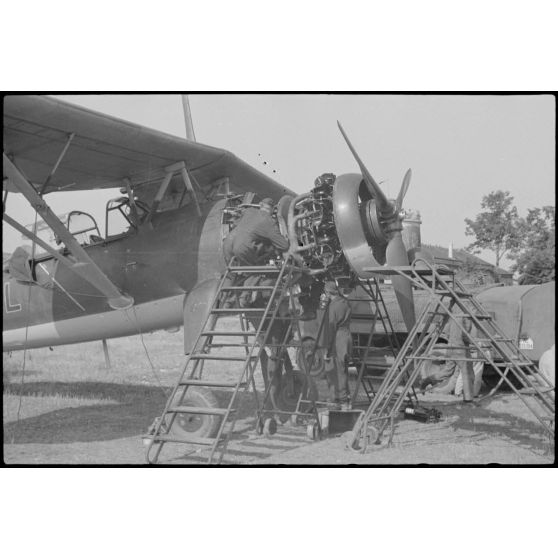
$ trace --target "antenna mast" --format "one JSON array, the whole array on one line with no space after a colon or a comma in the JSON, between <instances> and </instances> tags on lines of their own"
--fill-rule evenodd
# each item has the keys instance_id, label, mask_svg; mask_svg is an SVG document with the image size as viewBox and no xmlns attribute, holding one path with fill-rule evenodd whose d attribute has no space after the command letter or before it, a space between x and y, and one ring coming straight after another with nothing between
<instances>
[{"instance_id":1,"label":"antenna mast","mask_svg":"<svg viewBox=\"0 0 558 558\"><path fill-rule=\"evenodd\" d=\"M186 133L186 139L192 141L196 141L193 125L189 102L189 96L185 94L181 95L184 117Z\"/></svg>"}]
</instances>

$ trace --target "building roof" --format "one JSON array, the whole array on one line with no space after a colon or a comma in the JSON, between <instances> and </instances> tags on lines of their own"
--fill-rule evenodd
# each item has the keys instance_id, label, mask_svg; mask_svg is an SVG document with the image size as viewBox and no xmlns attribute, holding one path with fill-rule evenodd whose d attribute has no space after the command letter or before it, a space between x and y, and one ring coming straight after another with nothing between
<instances>
[{"instance_id":1,"label":"building roof","mask_svg":"<svg viewBox=\"0 0 558 558\"><path fill-rule=\"evenodd\" d=\"M496 266L462 249L453 248L453 259L464 263L464 262L468 261L482 267L489 269L500 275L510 275L514 274L511 272ZM448 252L448 248L436 245L423 244L423 247L427 249L431 253L434 258L449 259Z\"/></svg>"}]
</instances>

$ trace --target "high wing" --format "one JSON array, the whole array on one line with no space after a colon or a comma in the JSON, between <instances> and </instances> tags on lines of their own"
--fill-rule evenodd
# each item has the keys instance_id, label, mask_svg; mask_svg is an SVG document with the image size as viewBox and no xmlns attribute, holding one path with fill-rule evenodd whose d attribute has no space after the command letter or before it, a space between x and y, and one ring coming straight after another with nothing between
<instances>
[{"instance_id":1,"label":"high wing","mask_svg":"<svg viewBox=\"0 0 558 558\"><path fill-rule=\"evenodd\" d=\"M190 141L92 111L45 96L12 96L4 97L4 152L17 166L33 185L42 187L72 135L71 141L54 175L42 193L121 187L127 178L135 187L164 178L166 167L183 161L189 173L198 184L205 185L226 176L235 190L256 192L259 196L277 198L278 193L293 194L292 192L227 151ZM10 191L20 191L7 181L3 186Z\"/></svg>"},{"instance_id":2,"label":"high wing","mask_svg":"<svg viewBox=\"0 0 558 558\"><path fill-rule=\"evenodd\" d=\"M112 308L127 308L135 301L118 288L94 262L52 211L43 196L51 192L84 190L121 187L125 186L132 200L131 189L162 181L151 206L146 222L153 216L174 174L180 173L185 186L192 194L200 217L201 212L192 182L202 187L226 179L229 187L236 192L253 192L263 197L278 199L281 195L293 193L225 150L204 145L152 130L44 96L13 96L4 98L4 123L3 186L5 190L22 193L70 251L72 258L67 258L48 246L42 245L51 255L95 286L103 294ZM4 208L3 219L22 233L39 243L38 238L6 214Z\"/></svg>"}]
</instances>

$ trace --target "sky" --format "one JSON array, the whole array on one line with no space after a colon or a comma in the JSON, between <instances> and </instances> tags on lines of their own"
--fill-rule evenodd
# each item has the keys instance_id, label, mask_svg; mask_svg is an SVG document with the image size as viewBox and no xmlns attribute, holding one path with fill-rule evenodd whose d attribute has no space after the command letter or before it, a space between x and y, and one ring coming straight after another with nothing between
<instances>
[{"instance_id":1,"label":"sky","mask_svg":"<svg viewBox=\"0 0 558 558\"><path fill-rule=\"evenodd\" d=\"M482 197L497 188L510 191L522 216L529 208L555 204L555 102L551 95L477 95L473 96L407 95L226 95L190 95L190 105L197 141L226 149L296 192L309 191L316 176L326 172L341 174L359 170L335 123L340 121L368 169L390 197L396 197L407 168L412 168L412 180L404 204L405 208L419 210L422 217L422 243L462 247L473 241L465 235L465 218L474 218L479 211ZM58 98L101 112L182 137L185 133L180 95L65 95ZM49 194L46 198L57 214L79 209L90 212L102 223L106 201L119 194L115 191ZM21 195L9 194L8 214L25 224L33 223L34 213ZM3 224L3 251L12 251L21 243L20 234ZM493 263L496 258L484 251L481 256Z\"/></svg>"}]
</instances>

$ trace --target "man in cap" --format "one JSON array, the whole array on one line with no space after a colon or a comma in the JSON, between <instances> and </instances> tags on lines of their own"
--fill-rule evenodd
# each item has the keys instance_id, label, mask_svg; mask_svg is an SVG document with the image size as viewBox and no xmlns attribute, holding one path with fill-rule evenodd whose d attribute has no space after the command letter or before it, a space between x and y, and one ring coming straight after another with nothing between
<instances>
[{"instance_id":1,"label":"man in cap","mask_svg":"<svg viewBox=\"0 0 558 558\"><path fill-rule=\"evenodd\" d=\"M323 342L326 349L326 372L330 389L330 399L336 404L340 404L342 410L350 410L350 401L348 377L348 365L352 349L352 340L350 330L351 309L349 303L340 293L335 281L325 281L324 291L329 300L325 317Z\"/></svg>"},{"instance_id":2,"label":"man in cap","mask_svg":"<svg viewBox=\"0 0 558 558\"><path fill-rule=\"evenodd\" d=\"M281 235L277 224L272 215L274 204L272 198L265 198L259 203L259 208L249 207L244 210L235 227L226 238L223 244L223 253L228 263L234 256L239 265L250 266L258 266L267 264L270 259L274 258L277 252L282 253L288 251L289 243L287 239ZM288 354L280 346L284 341L288 324L286 320L280 319L271 325L267 338L260 340L264 345L269 346L271 354L269 358L265 350L261 353L261 363L265 384L271 383L270 397L273 408L279 408L277 400L281 384L283 363L287 369L293 370ZM262 292L247 289L239 295L239 304L241 308L256 307L265 307L267 302ZM245 287L268 286L273 286L276 278L272 279L263 275L250 275L243 283ZM260 324L260 318L256 317L249 319L256 330ZM279 317L284 317L284 308L280 308ZM269 324L264 324L262 331L266 331Z\"/></svg>"},{"instance_id":3,"label":"man in cap","mask_svg":"<svg viewBox=\"0 0 558 558\"><path fill-rule=\"evenodd\" d=\"M420 389L425 392L429 386L437 393L450 394L454 392L456 384L460 371L455 361L448 359L447 350L444 344L436 344L433 348L430 354L433 360L427 360L424 364L421 373Z\"/></svg>"},{"instance_id":4,"label":"man in cap","mask_svg":"<svg viewBox=\"0 0 558 558\"><path fill-rule=\"evenodd\" d=\"M227 262L234 256L240 265L264 265L276 251L283 253L289 248L289 241L281 235L277 224L272 215L274 201L270 198L266 198L260 202L259 209L250 207L245 209L235 228L228 235L223 244L224 255Z\"/></svg>"}]
</instances>

